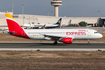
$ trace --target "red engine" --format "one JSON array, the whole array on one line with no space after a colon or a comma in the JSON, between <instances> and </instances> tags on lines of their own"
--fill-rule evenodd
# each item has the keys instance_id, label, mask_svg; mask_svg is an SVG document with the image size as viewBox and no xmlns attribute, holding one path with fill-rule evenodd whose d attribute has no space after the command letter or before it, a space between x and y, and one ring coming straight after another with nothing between
<instances>
[{"instance_id":1,"label":"red engine","mask_svg":"<svg viewBox=\"0 0 105 70\"><path fill-rule=\"evenodd\" d=\"M63 38L63 43L70 44L72 43L72 38Z\"/></svg>"}]
</instances>

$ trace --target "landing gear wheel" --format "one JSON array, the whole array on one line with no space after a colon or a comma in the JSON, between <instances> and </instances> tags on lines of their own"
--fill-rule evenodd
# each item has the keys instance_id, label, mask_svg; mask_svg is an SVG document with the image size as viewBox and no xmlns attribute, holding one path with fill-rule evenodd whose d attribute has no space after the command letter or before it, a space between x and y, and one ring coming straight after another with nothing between
<instances>
[{"instance_id":1,"label":"landing gear wheel","mask_svg":"<svg viewBox=\"0 0 105 70\"><path fill-rule=\"evenodd\" d=\"M57 41L56 40L53 44L53 45L57 45Z\"/></svg>"},{"instance_id":2,"label":"landing gear wheel","mask_svg":"<svg viewBox=\"0 0 105 70\"><path fill-rule=\"evenodd\" d=\"M90 40L88 38L88 44L90 44Z\"/></svg>"}]
</instances>

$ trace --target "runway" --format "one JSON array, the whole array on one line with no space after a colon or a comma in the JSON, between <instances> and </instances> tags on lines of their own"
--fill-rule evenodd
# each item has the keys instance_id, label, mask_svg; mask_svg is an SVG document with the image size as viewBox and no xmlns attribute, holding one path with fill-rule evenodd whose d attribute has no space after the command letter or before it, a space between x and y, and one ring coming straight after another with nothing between
<instances>
[{"instance_id":1,"label":"runway","mask_svg":"<svg viewBox=\"0 0 105 70\"><path fill-rule=\"evenodd\" d=\"M39 49L43 51L47 51L45 50L50 51L55 51L59 50L70 51L97 51L98 49L103 50L105 50L105 43L89 43L91 44L83 43L76 43L68 44L58 43L58 45L52 45L52 43L0 43L0 50L35 50Z\"/></svg>"}]
</instances>

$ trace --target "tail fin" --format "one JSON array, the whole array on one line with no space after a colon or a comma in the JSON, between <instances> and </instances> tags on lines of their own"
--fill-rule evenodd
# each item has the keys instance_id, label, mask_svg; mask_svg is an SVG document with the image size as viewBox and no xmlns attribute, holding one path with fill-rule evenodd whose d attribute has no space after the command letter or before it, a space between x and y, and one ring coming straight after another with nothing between
<instances>
[{"instance_id":1,"label":"tail fin","mask_svg":"<svg viewBox=\"0 0 105 70\"><path fill-rule=\"evenodd\" d=\"M6 13L5 15L8 27L9 31L10 34L13 35L26 38L29 38L26 34L24 30L23 31L23 27L22 29L21 27L17 22L10 14Z\"/></svg>"},{"instance_id":2,"label":"tail fin","mask_svg":"<svg viewBox=\"0 0 105 70\"><path fill-rule=\"evenodd\" d=\"M69 26L71 23L71 19L68 23Z\"/></svg>"},{"instance_id":3,"label":"tail fin","mask_svg":"<svg viewBox=\"0 0 105 70\"><path fill-rule=\"evenodd\" d=\"M62 21L61 26L65 25L64 24L64 21Z\"/></svg>"},{"instance_id":4,"label":"tail fin","mask_svg":"<svg viewBox=\"0 0 105 70\"><path fill-rule=\"evenodd\" d=\"M56 22L58 23L54 23L60 25L62 20L62 18L61 18Z\"/></svg>"},{"instance_id":5,"label":"tail fin","mask_svg":"<svg viewBox=\"0 0 105 70\"><path fill-rule=\"evenodd\" d=\"M9 30L9 32L15 32L22 29L21 27L13 17L9 14L5 14L6 19Z\"/></svg>"}]
</instances>

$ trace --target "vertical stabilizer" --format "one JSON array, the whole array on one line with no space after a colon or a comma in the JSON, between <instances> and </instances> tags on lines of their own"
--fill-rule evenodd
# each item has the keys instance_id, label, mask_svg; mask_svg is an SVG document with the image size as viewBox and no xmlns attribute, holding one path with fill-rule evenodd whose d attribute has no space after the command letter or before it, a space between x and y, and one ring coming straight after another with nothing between
<instances>
[{"instance_id":1,"label":"vertical stabilizer","mask_svg":"<svg viewBox=\"0 0 105 70\"><path fill-rule=\"evenodd\" d=\"M68 23L68 25L71 25L71 19Z\"/></svg>"},{"instance_id":2,"label":"vertical stabilizer","mask_svg":"<svg viewBox=\"0 0 105 70\"><path fill-rule=\"evenodd\" d=\"M23 29L21 27L14 18L9 14L5 14L6 19L9 30L9 32L15 32Z\"/></svg>"},{"instance_id":3,"label":"vertical stabilizer","mask_svg":"<svg viewBox=\"0 0 105 70\"><path fill-rule=\"evenodd\" d=\"M54 23L60 25L62 20L62 18L61 18L56 22L58 23Z\"/></svg>"},{"instance_id":4,"label":"vertical stabilizer","mask_svg":"<svg viewBox=\"0 0 105 70\"><path fill-rule=\"evenodd\" d=\"M5 15L8 27L9 31L10 34L16 36L27 38L29 38L23 29L22 27L21 29L21 27L17 22L10 14L6 13Z\"/></svg>"}]
</instances>

